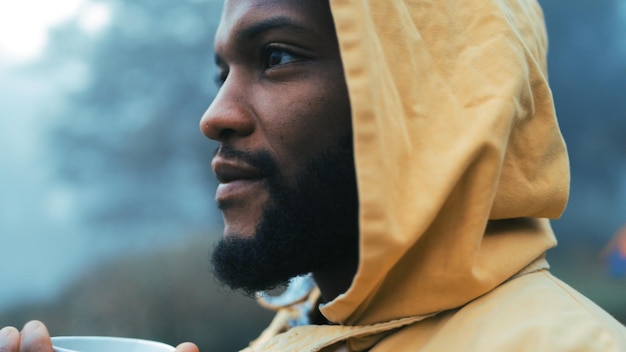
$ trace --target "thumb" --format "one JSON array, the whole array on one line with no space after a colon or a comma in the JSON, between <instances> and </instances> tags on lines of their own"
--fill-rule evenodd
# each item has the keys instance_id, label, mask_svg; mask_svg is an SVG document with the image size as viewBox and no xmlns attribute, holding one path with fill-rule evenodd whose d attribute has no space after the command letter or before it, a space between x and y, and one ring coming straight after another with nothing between
<instances>
[{"instance_id":1,"label":"thumb","mask_svg":"<svg viewBox=\"0 0 626 352\"><path fill-rule=\"evenodd\" d=\"M26 352L30 351L49 352L53 351L49 333L45 325L38 321L29 321L24 327L21 332L20 351Z\"/></svg>"},{"instance_id":2,"label":"thumb","mask_svg":"<svg viewBox=\"0 0 626 352\"><path fill-rule=\"evenodd\" d=\"M184 342L186 343L182 343L177 346L175 352L199 352L199 348L193 343L189 342Z\"/></svg>"}]
</instances>

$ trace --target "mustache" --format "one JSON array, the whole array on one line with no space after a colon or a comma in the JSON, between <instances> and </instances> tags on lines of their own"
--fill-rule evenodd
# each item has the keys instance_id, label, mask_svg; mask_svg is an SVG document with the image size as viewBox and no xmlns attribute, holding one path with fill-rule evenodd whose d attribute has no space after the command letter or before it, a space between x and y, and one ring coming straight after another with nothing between
<instances>
[{"instance_id":1,"label":"mustache","mask_svg":"<svg viewBox=\"0 0 626 352\"><path fill-rule=\"evenodd\" d=\"M218 156L226 160L231 160L247 164L260 171L263 178L275 176L277 172L277 165L273 157L269 152L264 150L256 151L239 150L227 145L221 145L215 149L213 157Z\"/></svg>"}]
</instances>

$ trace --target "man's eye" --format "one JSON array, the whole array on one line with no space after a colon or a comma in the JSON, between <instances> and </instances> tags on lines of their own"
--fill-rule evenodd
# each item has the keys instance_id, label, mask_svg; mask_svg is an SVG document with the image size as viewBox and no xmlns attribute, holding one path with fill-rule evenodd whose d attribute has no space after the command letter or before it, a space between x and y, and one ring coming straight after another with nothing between
<instances>
[{"instance_id":1,"label":"man's eye","mask_svg":"<svg viewBox=\"0 0 626 352\"><path fill-rule=\"evenodd\" d=\"M223 85L228 75L228 72L224 71L225 72L220 72L214 76L214 81L217 86L220 87Z\"/></svg>"},{"instance_id":2,"label":"man's eye","mask_svg":"<svg viewBox=\"0 0 626 352\"><path fill-rule=\"evenodd\" d=\"M230 71L226 68L218 68L218 69L217 73L213 76L213 80L218 87L221 88L224 84L225 81L226 83L226 78L228 78L228 71Z\"/></svg>"},{"instance_id":3,"label":"man's eye","mask_svg":"<svg viewBox=\"0 0 626 352\"><path fill-rule=\"evenodd\" d=\"M300 60L300 57L299 57L281 49L271 48L265 49L264 58L264 68L271 68L275 66L281 65L293 62Z\"/></svg>"}]
</instances>

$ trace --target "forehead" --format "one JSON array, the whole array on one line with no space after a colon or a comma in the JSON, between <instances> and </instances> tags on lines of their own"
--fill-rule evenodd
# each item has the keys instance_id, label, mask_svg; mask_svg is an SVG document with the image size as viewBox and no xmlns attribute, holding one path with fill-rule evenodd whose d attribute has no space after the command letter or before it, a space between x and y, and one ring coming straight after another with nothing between
<instances>
[{"instance_id":1,"label":"forehead","mask_svg":"<svg viewBox=\"0 0 626 352\"><path fill-rule=\"evenodd\" d=\"M225 43L234 37L248 33L260 26L282 26L294 30L308 31L320 35L334 35L334 25L327 0L226 0L224 6L220 22L216 34L216 46Z\"/></svg>"}]
</instances>

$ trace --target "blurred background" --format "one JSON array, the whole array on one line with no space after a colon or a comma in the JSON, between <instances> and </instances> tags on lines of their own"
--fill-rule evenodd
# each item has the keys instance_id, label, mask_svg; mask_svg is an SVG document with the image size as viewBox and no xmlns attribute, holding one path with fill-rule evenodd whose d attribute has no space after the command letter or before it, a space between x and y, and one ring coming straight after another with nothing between
<instances>
[{"instance_id":1,"label":"blurred background","mask_svg":"<svg viewBox=\"0 0 626 352\"><path fill-rule=\"evenodd\" d=\"M222 1L212 0L24 0L0 4L0 325L20 326L34 317L48 324L53 335L117 335L155 339L174 344L187 340L197 342L203 351L234 351L247 345L272 318L251 300L220 287L211 276L208 264L209 249L221 232L221 221L213 203L215 183L209 165L214 146L198 132L198 120L215 95L212 39L219 17ZM570 151L572 174L571 198L565 215L553 224L561 244L548 254L554 272L626 323L626 126L626 2L618 0L542 0L550 37L550 78L562 129Z\"/></svg>"}]
</instances>

